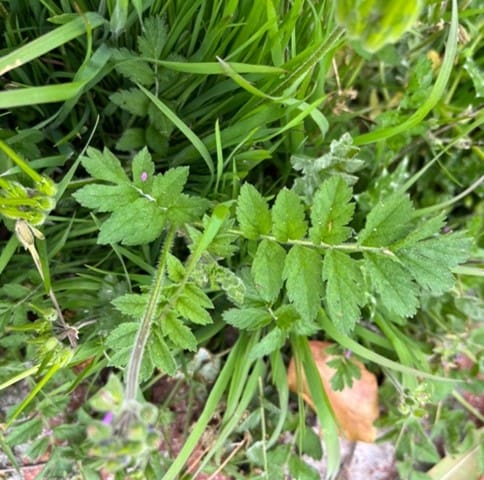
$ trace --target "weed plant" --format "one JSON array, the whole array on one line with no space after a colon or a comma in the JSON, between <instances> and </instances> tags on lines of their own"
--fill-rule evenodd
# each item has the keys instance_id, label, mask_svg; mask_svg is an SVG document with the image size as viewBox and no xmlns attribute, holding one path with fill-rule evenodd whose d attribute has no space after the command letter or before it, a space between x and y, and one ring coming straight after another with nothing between
<instances>
[{"instance_id":1,"label":"weed plant","mask_svg":"<svg viewBox=\"0 0 484 480\"><path fill-rule=\"evenodd\" d=\"M220 471L233 478L321 478L302 458L302 454L321 457L321 448L308 424L306 406L288 391L286 368L291 355L307 380L324 437L328 478L336 478L340 465L338 426L309 347L309 338L335 342L338 357L334 388L349 386L357 375L347 354L364 362L380 378L381 436L395 444L400 478L419 479L445 455L479 448L474 420L483 418L464 394L478 391L482 371L482 123L482 10L476 1L372 2L381 15L369 18L349 2L213 0L51 1L1 0L0 5L0 215L0 391L22 383L29 393L1 417L0 446L15 469L21 469L16 446L28 443L27 455L34 459L48 453L48 461L38 478L98 478L109 471L116 478L187 479ZM159 444L169 445L175 391L186 385L186 426L180 450L166 456ZM161 401L153 392L169 375L175 379L173 393ZM207 451L191 470L187 469L195 449ZM282 443L281 433L292 432L292 444Z\"/></svg>"}]
</instances>

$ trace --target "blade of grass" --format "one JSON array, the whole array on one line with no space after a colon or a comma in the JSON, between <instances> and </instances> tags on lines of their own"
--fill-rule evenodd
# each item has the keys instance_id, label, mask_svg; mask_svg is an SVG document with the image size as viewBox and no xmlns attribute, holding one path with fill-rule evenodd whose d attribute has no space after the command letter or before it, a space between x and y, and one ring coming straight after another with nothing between
<instances>
[{"instance_id":1,"label":"blade of grass","mask_svg":"<svg viewBox=\"0 0 484 480\"><path fill-rule=\"evenodd\" d=\"M452 0L452 14L449 32L447 39L447 46L441 68L435 83L429 95L417 111L412 116L402 123L396 126L378 129L369 133L358 136L354 138L354 145L364 145L388 138L406 131L418 125L437 104L444 94L449 79L452 72L457 51L458 27L458 11L457 0Z\"/></svg>"},{"instance_id":2,"label":"blade of grass","mask_svg":"<svg viewBox=\"0 0 484 480\"><path fill-rule=\"evenodd\" d=\"M96 28L106 22L101 16L93 12L87 12L80 17L75 19L64 25L34 40L23 46L0 58L0 76L11 70L31 61L85 33L88 28Z\"/></svg>"}]
</instances>

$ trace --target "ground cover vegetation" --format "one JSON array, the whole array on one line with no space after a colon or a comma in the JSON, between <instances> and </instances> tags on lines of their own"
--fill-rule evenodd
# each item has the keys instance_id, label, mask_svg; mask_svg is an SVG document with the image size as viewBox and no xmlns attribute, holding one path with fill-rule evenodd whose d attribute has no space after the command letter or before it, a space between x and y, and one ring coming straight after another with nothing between
<instances>
[{"instance_id":1,"label":"ground cover vegetation","mask_svg":"<svg viewBox=\"0 0 484 480\"><path fill-rule=\"evenodd\" d=\"M400 479L445 478L453 464L439 477L424 473L450 454L467 453L458 469L477 476L481 412L470 399L478 397L482 366L482 233L484 206L482 199L482 9L477 1L288 1L203 0L1 1L0 6L0 330L0 387L2 394L21 384L26 392L1 416L0 446L15 470L22 467L16 447L26 443L29 458L47 458L39 478L100 478L110 472L116 478L199 478L222 472L228 478L321 478L302 456L321 457L321 441L309 424L314 411L323 434L327 478L337 478L341 460L338 433L348 432L334 395L369 375L378 380L378 439L394 442ZM179 448L170 446L179 401L186 405ZM322 340L330 344L332 375L322 379L320 355ZM374 440L373 424L355 437Z\"/></svg>"}]
</instances>

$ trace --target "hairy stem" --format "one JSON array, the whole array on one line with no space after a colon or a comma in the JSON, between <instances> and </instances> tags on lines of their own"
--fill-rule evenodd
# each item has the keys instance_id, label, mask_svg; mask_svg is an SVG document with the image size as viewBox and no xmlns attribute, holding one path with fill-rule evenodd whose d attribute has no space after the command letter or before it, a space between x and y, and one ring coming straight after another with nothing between
<instances>
[{"instance_id":1,"label":"hairy stem","mask_svg":"<svg viewBox=\"0 0 484 480\"><path fill-rule=\"evenodd\" d=\"M144 352L150 331L164 283L167 258L173 244L176 232L176 228L172 226L168 231L161 251L159 261L147 306L142 318L140 326L138 330L127 368L125 395L125 402L128 403L136 399L136 394L139 383L140 370Z\"/></svg>"}]
</instances>

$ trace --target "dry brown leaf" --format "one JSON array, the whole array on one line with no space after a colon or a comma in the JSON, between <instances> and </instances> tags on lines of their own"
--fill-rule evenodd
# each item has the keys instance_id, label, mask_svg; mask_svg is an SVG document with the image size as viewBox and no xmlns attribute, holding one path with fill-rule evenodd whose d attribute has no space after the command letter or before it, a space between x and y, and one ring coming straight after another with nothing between
<instances>
[{"instance_id":1,"label":"dry brown leaf","mask_svg":"<svg viewBox=\"0 0 484 480\"><path fill-rule=\"evenodd\" d=\"M379 417L377 381L375 375L368 371L361 362L355 361L361 372L361 378L353 381L352 387L339 391L335 391L331 388L330 381L336 370L326 365L334 356L326 354L326 349L334 344L321 341L308 341L316 365L320 374L321 379L341 432L344 437L353 441L374 442L376 437L376 430L372 423ZM294 359L291 359L288 370L288 382L290 390L298 393L296 371ZM305 378L303 378L301 396L314 409L314 405Z\"/></svg>"}]
</instances>

